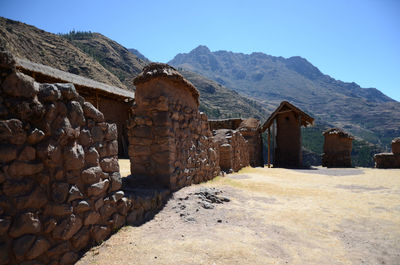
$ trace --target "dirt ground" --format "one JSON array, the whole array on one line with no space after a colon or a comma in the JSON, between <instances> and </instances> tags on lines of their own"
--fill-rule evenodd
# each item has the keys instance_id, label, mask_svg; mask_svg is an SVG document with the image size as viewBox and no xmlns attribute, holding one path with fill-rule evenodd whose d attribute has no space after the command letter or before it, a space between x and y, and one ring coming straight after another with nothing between
<instances>
[{"instance_id":1,"label":"dirt ground","mask_svg":"<svg viewBox=\"0 0 400 265\"><path fill-rule=\"evenodd\" d=\"M88 251L78 264L249 264L400 264L400 170L368 169L364 168L346 169L332 169L318 168L311 170L270 169L266 168L245 168L238 173L219 177L209 182L184 188L174 194L163 209L150 221L138 227L124 227L101 245Z\"/></svg>"}]
</instances>

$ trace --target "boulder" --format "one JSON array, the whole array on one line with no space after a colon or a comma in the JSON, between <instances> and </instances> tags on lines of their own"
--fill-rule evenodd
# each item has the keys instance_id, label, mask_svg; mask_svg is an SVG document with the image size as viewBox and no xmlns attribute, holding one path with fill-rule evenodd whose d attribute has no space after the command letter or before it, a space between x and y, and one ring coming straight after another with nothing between
<instances>
[{"instance_id":1,"label":"boulder","mask_svg":"<svg viewBox=\"0 0 400 265\"><path fill-rule=\"evenodd\" d=\"M93 227L91 232L92 236L96 242L98 244L99 244L103 241L110 235L111 231L107 226L103 226L97 225Z\"/></svg>"},{"instance_id":2,"label":"boulder","mask_svg":"<svg viewBox=\"0 0 400 265\"><path fill-rule=\"evenodd\" d=\"M9 120L0 120L0 143L13 144L17 145L21 145L25 143L27 136L23 126L23 122L17 119L11 119Z\"/></svg>"},{"instance_id":3,"label":"boulder","mask_svg":"<svg viewBox=\"0 0 400 265\"><path fill-rule=\"evenodd\" d=\"M54 202L62 204L60 203L63 203L67 199L69 190L69 184L67 183L57 182L52 184L52 198Z\"/></svg>"},{"instance_id":4,"label":"boulder","mask_svg":"<svg viewBox=\"0 0 400 265\"><path fill-rule=\"evenodd\" d=\"M90 239L90 232L88 228L86 227L82 227L80 231L74 235L71 239L71 243L73 247L77 250L80 250L86 247L87 247L88 244Z\"/></svg>"},{"instance_id":5,"label":"boulder","mask_svg":"<svg viewBox=\"0 0 400 265\"><path fill-rule=\"evenodd\" d=\"M71 123L72 127L76 127L85 125L85 119L83 110L79 102L75 101L70 101L67 106L68 110L68 116Z\"/></svg>"},{"instance_id":6,"label":"boulder","mask_svg":"<svg viewBox=\"0 0 400 265\"><path fill-rule=\"evenodd\" d=\"M35 235L26 235L14 240L13 245L13 250L15 255L17 259L21 260L25 257L23 256L28 252L35 241L36 237Z\"/></svg>"},{"instance_id":7,"label":"boulder","mask_svg":"<svg viewBox=\"0 0 400 265\"><path fill-rule=\"evenodd\" d=\"M100 165L103 170L104 171L108 173L117 172L119 171L119 167L118 160L114 157L110 158L105 158L100 161Z\"/></svg>"},{"instance_id":8,"label":"boulder","mask_svg":"<svg viewBox=\"0 0 400 265\"><path fill-rule=\"evenodd\" d=\"M103 180L103 181L90 185L87 190L87 195L91 197L94 196L99 196L99 195L104 193L107 191L109 184L110 181L107 179Z\"/></svg>"},{"instance_id":9,"label":"boulder","mask_svg":"<svg viewBox=\"0 0 400 265\"><path fill-rule=\"evenodd\" d=\"M61 92L57 87L56 85L52 84L48 84L44 83L46 84L40 84L39 87L39 91L38 96L41 102L51 102L59 100L61 97Z\"/></svg>"},{"instance_id":10,"label":"boulder","mask_svg":"<svg viewBox=\"0 0 400 265\"><path fill-rule=\"evenodd\" d=\"M79 95L76 90L74 85L70 83L57 83L55 85L60 92L61 92L63 99L68 100L78 99Z\"/></svg>"}]
</instances>

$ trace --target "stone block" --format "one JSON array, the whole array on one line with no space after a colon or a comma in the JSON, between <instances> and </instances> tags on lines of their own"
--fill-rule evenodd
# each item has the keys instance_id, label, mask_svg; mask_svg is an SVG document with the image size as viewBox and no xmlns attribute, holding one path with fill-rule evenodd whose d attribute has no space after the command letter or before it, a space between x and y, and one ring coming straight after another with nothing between
<instances>
[{"instance_id":1,"label":"stone block","mask_svg":"<svg viewBox=\"0 0 400 265\"><path fill-rule=\"evenodd\" d=\"M20 196L28 194L31 191L34 184L33 180L28 178L24 178L20 180L6 180L2 185L3 193L8 196Z\"/></svg>"},{"instance_id":2,"label":"stone block","mask_svg":"<svg viewBox=\"0 0 400 265\"><path fill-rule=\"evenodd\" d=\"M122 180L121 176L119 172L115 172L111 174L110 173L111 186L110 191L114 191L119 190L122 186Z\"/></svg>"},{"instance_id":3,"label":"stone block","mask_svg":"<svg viewBox=\"0 0 400 265\"><path fill-rule=\"evenodd\" d=\"M79 257L77 253L70 251L69 251L62 256L60 260L59 265L68 265L73 264L77 261Z\"/></svg>"},{"instance_id":4,"label":"stone block","mask_svg":"<svg viewBox=\"0 0 400 265\"><path fill-rule=\"evenodd\" d=\"M59 217L66 216L72 214L73 209L71 205L67 204L48 203L45 208L44 213L45 215L50 216L54 216Z\"/></svg>"},{"instance_id":5,"label":"stone block","mask_svg":"<svg viewBox=\"0 0 400 265\"><path fill-rule=\"evenodd\" d=\"M63 154L64 160L64 166L67 171L70 170L77 170L81 169L84 165L85 159L84 151L81 145L80 145L75 142L73 145L65 147Z\"/></svg>"},{"instance_id":6,"label":"stone block","mask_svg":"<svg viewBox=\"0 0 400 265\"><path fill-rule=\"evenodd\" d=\"M86 227L82 227L80 231L74 235L71 239L71 243L72 245L76 250L80 250L88 246L88 245L90 238L90 232L88 228Z\"/></svg>"},{"instance_id":7,"label":"stone block","mask_svg":"<svg viewBox=\"0 0 400 265\"><path fill-rule=\"evenodd\" d=\"M97 225L93 227L91 232L92 236L93 237L97 244L99 244L104 240L110 235L111 231L107 226L103 226Z\"/></svg>"},{"instance_id":8,"label":"stone block","mask_svg":"<svg viewBox=\"0 0 400 265\"><path fill-rule=\"evenodd\" d=\"M85 125L85 119L83 110L79 102L75 101L70 101L67 106L68 110L68 116L71 123L72 127L76 127Z\"/></svg>"},{"instance_id":9,"label":"stone block","mask_svg":"<svg viewBox=\"0 0 400 265\"><path fill-rule=\"evenodd\" d=\"M105 158L100 161L100 165L103 171L108 173L117 172L119 171L119 166L118 161L116 158L112 157L113 158Z\"/></svg>"},{"instance_id":10,"label":"stone block","mask_svg":"<svg viewBox=\"0 0 400 265\"><path fill-rule=\"evenodd\" d=\"M83 199L84 197L80 190L79 189L76 185L71 185L71 186L68 192L68 202L69 202L79 199Z\"/></svg>"},{"instance_id":11,"label":"stone block","mask_svg":"<svg viewBox=\"0 0 400 265\"><path fill-rule=\"evenodd\" d=\"M11 224L11 220L10 219L0 218L0 237L1 237L5 236Z\"/></svg>"},{"instance_id":12,"label":"stone block","mask_svg":"<svg viewBox=\"0 0 400 265\"><path fill-rule=\"evenodd\" d=\"M93 126L95 127L91 128L91 132L92 138L94 142L102 142L104 139L104 134L103 129L99 126Z\"/></svg>"},{"instance_id":13,"label":"stone block","mask_svg":"<svg viewBox=\"0 0 400 265\"><path fill-rule=\"evenodd\" d=\"M19 210L32 209L39 209L46 205L48 201L46 193L43 191L41 187L36 187L32 193L25 196L16 197L15 200L15 208Z\"/></svg>"},{"instance_id":14,"label":"stone block","mask_svg":"<svg viewBox=\"0 0 400 265\"><path fill-rule=\"evenodd\" d=\"M69 184L67 183L57 182L52 184L52 198L54 202L59 203L63 203L67 199L69 190Z\"/></svg>"},{"instance_id":15,"label":"stone block","mask_svg":"<svg viewBox=\"0 0 400 265\"><path fill-rule=\"evenodd\" d=\"M12 145L6 144L2 145L0 145L0 163L7 163L16 159L17 157L17 147Z\"/></svg>"},{"instance_id":16,"label":"stone block","mask_svg":"<svg viewBox=\"0 0 400 265\"><path fill-rule=\"evenodd\" d=\"M19 161L14 161L10 166L8 170L8 174L13 177L20 177L34 175L43 171L44 167L42 163L38 163Z\"/></svg>"},{"instance_id":17,"label":"stone block","mask_svg":"<svg viewBox=\"0 0 400 265\"><path fill-rule=\"evenodd\" d=\"M26 258L30 260L36 258L44 253L49 249L51 245L50 244L46 239L42 237L38 237L35 242L30 249L26 254Z\"/></svg>"},{"instance_id":18,"label":"stone block","mask_svg":"<svg viewBox=\"0 0 400 265\"><path fill-rule=\"evenodd\" d=\"M107 127L105 135L105 139L108 140L117 140L118 136L117 127L118 126L114 123L110 124L107 124Z\"/></svg>"},{"instance_id":19,"label":"stone block","mask_svg":"<svg viewBox=\"0 0 400 265\"><path fill-rule=\"evenodd\" d=\"M99 182L101 178L105 176L104 173L100 167L96 166L97 167L91 167L82 171L81 176L83 182L87 184L93 184Z\"/></svg>"},{"instance_id":20,"label":"stone block","mask_svg":"<svg viewBox=\"0 0 400 265\"><path fill-rule=\"evenodd\" d=\"M76 207L74 207L74 213L79 214L87 211L91 209L91 208L88 202L84 200L80 201L79 201Z\"/></svg>"},{"instance_id":21,"label":"stone block","mask_svg":"<svg viewBox=\"0 0 400 265\"><path fill-rule=\"evenodd\" d=\"M86 226L94 224L97 224L100 220L100 214L94 211L91 211L86 213L84 221L84 225Z\"/></svg>"},{"instance_id":22,"label":"stone block","mask_svg":"<svg viewBox=\"0 0 400 265\"><path fill-rule=\"evenodd\" d=\"M41 223L38 217L34 214L30 212L26 212L26 213L21 214L17 217L12 226L10 229L9 235L12 237L16 238L26 234L32 234L39 233L41 230Z\"/></svg>"},{"instance_id":23,"label":"stone block","mask_svg":"<svg viewBox=\"0 0 400 265\"><path fill-rule=\"evenodd\" d=\"M40 84L39 87L39 91L38 96L41 102L51 102L59 100L61 97L61 91L53 84Z\"/></svg>"},{"instance_id":24,"label":"stone block","mask_svg":"<svg viewBox=\"0 0 400 265\"><path fill-rule=\"evenodd\" d=\"M32 246L36 239L36 236L34 235L26 235L14 240L13 245L13 250L15 255L18 260L23 260L24 256L29 250Z\"/></svg>"},{"instance_id":25,"label":"stone block","mask_svg":"<svg viewBox=\"0 0 400 265\"><path fill-rule=\"evenodd\" d=\"M18 160L25 161L31 161L36 159L36 149L30 146L26 146L21 152L19 155Z\"/></svg>"},{"instance_id":26,"label":"stone block","mask_svg":"<svg viewBox=\"0 0 400 265\"><path fill-rule=\"evenodd\" d=\"M83 110L86 117L92 119L97 122L102 122L104 121L104 117L103 113L102 113L98 110L89 102L85 102L83 106Z\"/></svg>"},{"instance_id":27,"label":"stone block","mask_svg":"<svg viewBox=\"0 0 400 265\"><path fill-rule=\"evenodd\" d=\"M29 76L23 74L19 72L13 72L12 74L8 75L2 84L3 92L11 96L16 97L32 98L36 96L36 95L39 91L39 84L35 82L33 78Z\"/></svg>"},{"instance_id":28,"label":"stone block","mask_svg":"<svg viewBox=\"0 0 400 265\"><path fill-rule=\"evenodd\" d=\"M44 132L37 128L34 128L29 134L28 138L27 139L28 143L34 145L41 141L45 136Z\"/></svg>"},{"instance_id":29,"label":"stone block","mask_svg":"<svg viewBox=\"0 0 400 265\"><path fill-rule=\"evenodd\" d=\"M78 99L79 95L76 90L74 85L70 83L56 83L55 85L61 93L64 100L71 100Z\"/></svg>"},{"instance_id":30,"label":"stone block","mask_svg":"<svg viewBox=\"0 0 400 265\"><path fill-rule=\"evenodd\" d=\"M87 190L87 195L91 197L94 196L98 196L101 194L105 194L106 190L107 191L109 185L109 181L110 180L106 179L102 181L94 184L90 185Z\"/></svg>"},{"instance_id":31,"label":"stone block","mask_svg":"<svg viewBox=\"0 0 400 265\"><path fill-rule=\"evenodd\" d=\"M23 127L23 123L20 120L16 119L11 119L9 120L0 120L0 143L13 144L17 145L21 145L25 143L27 136L27 135Z\"/></svg>"},{"instance_id":32,"label":"stone block","mask_svg":"<svg viewBox=\"0 0 400 265\"><path fill-rule=\"evenodd\" d=\"M78 232L82 226L82 222L81 219L73 214L72 214L66 218L58 225L57 225L52 234L55 239L65 240L69 240L72 236Z\"/></svg>"}]
</instances>

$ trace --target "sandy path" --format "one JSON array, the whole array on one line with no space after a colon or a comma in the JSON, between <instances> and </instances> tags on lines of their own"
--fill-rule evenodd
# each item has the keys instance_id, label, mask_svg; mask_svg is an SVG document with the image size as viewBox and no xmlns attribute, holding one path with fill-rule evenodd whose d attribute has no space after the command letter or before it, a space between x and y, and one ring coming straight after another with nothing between
<instances>
[{"instance_id":1,"label":"sandy path","mask_svg":"<svg viewBox=\"0 0 400 265\"><path fill-rule=\"evenodd\" d=\"M185 188L175 193L161 212L156 215L154 219L139 227L125 227L100 246L91 249L77 264L400 264L400 170L362 169L334 169L300 170L247 168L236 174L220 177L210 182ZM216 197L226 196L230 201L219 204L209 203L195 193L205 188L214 188L223 192Z\"/></svg>"}]
</instances>

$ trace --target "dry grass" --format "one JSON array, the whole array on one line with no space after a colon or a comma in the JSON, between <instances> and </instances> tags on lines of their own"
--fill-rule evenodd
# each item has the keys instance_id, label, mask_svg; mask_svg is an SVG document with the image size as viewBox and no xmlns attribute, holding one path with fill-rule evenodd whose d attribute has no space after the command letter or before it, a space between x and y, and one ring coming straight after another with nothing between
<instances>
[{"instance_id":1,"label":"dry grass","mask_svg":"<svg viewBox=\"0 0 400 265\"><path fill-rule=\"evenodd\" d=\"M210 210L201 209L195 212L194 206L187 206L186 210L195 219L192 223L185 221L176 211L178 200L199 186L188 187L176 193L166 206L154 219L139 227L126 227L113 236L94 252L89 251L79 264L268 264L400 264L400 170L360 169L339 169L297 170L258 168L246 168L238 173L215 179L202 185L221 189L232 201Z\"/></svg>"}]
</instances>

